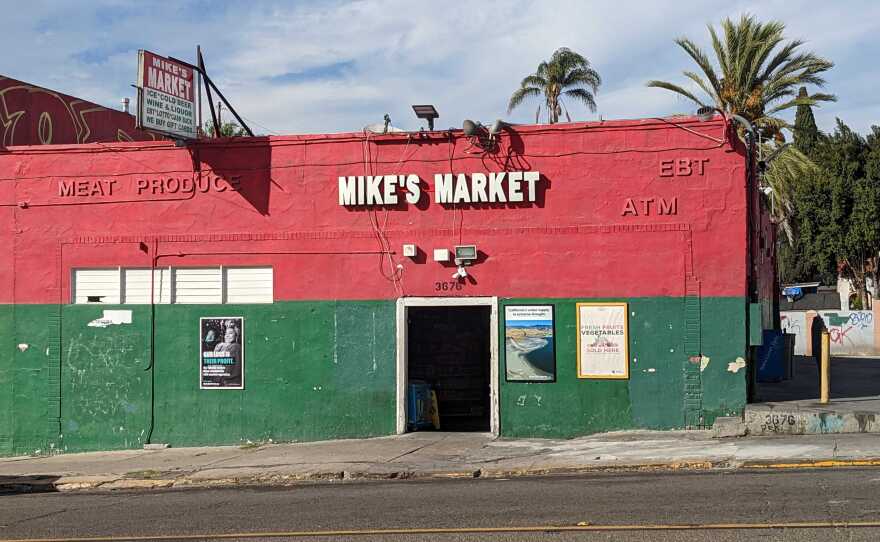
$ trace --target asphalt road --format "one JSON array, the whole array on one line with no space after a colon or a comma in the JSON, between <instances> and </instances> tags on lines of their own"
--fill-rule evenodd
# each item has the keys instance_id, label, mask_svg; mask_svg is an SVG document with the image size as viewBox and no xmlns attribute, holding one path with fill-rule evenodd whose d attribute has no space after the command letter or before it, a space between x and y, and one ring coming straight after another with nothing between
<instances>
[{"instance_id":1,"label":"asphalt road","mask_svg":"<svg viewBox=\"0 0 880 542\"><path fill-rule=\"evenodd\" d=\"M0 496L0 539L60 539L95 537L186 537L202 540L219 539L271 540L277 532L302 540L430 540L447 541L470 540L692 540L721 541L760 540L823 541L880 540L880 469L829 469L796 471L637 473L493 480L345 482L278 488L259 488L21 494ZM873 526L839 526L858 522ZM329 531L352 531L321 536ZM402 529L407 532L370 532Z\"/></svg>"}]
</instances>

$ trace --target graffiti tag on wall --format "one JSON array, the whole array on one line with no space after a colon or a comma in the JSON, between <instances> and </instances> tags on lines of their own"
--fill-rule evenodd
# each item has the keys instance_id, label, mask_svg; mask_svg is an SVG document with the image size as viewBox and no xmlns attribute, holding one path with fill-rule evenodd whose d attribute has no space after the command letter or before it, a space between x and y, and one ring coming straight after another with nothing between
<instances>
[{"instance_id":1,"label":"graffiti tag on wall","mask_svg":"<svg viewBox=\"0 0 880 542\"><path fill-rule=\"evenodd\" d=\"M875 353L875 328L874 315L872 311L818 311L825 323L830 335L831 347L831 354L852 354ZM806 355L806 346L810 341L810 329L806 312L798 311L780 312L781 328L788 333L794 333L797 337L795 343L795 355Z\"/></svg>"}]
</instances>

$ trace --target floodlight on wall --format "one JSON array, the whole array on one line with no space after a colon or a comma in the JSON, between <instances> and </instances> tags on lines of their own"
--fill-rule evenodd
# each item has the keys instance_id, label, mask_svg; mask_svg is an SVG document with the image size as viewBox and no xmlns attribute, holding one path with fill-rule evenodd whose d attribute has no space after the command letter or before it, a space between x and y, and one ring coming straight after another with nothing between
<instances>
[{"instance_id":1,"label":"floodlight on wall","mask_svg":"<svg viewBox=\"0 0 880 542\"><path fill-rule=\"evenodd\" d=\"M463 121L462 128L463 132L467 137L472 138L474 144L485 151L493 150L497 148L497 144L494 138L494 134L489 131L489 129L478 121L467 119Z\"/></svg>"},{"instance_id":2,"label":"floodlight on wall","mask_svg":"<svg viewBox=\"0 0 880 542\"><path fill-rule=\"evenodd\" d=\"M489 130L490 137L494 137L501 133L503 129L511 127L512 125L506 122L501 119L497 119L493 124Z\"/></svg>"},{"instance_id":3,"label":"floodlight on wall","mask_svg":"<svg viewBox=\"0 0 880 542\"><path fill-rule=\"evenodd\" d=\"M412 105L412 108L418 118L428 120L428 129L432 131L434 130L434 119L439 118L439 114L433 105L425 104L427 105Z\"/></svg>"},{"instance_id":4,"label":"floodlight on wall","mask_svg":"<svg viewBox=\"0 0 880 542\"><path fill-rule=\"evenodd\" d=\"M478 136L485 128L478 122L473 121L469 119L463 120L463 131L465 135L469 137Z\"/></svg>"}]
</instances>

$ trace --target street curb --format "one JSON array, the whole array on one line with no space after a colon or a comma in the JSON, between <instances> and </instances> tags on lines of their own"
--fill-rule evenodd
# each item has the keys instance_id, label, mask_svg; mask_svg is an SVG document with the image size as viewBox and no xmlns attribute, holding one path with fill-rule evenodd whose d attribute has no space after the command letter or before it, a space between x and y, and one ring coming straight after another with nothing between
<instances>
[{"instance_id":1,"label":"street curb","mask_svg":"<svg viewBox=\"0 0 880 542\"><path fill-rule=\"evenodd\" d=\"M787 462L759 461L753 461L743 462L739 467L745 469L765 469L772 470L814 468L863 467L869 467L880 466L880 459L826 459L824 460L804 460L800 461L796 460Z\"/></svg>"},{"instance_id":2,"label":"street curb","mask_svg":"<svg viewBox=\"0 0 880 542\"><path fill-rule=\"evenodd\" d=\"M152 490L188 488L250 487L280 487L319 482L346 481L437 480L464 479L503 479L527 477L632 472L659 472L761 470L816 469L859 467L880 467L880 458L860 459L810 459L781 462L777 461L747 461L733 462L728 460L710 461L705 460L607 465L580 465L549 467L534 467L518 469L490 469L470 468L458 470L425 471L405 470L379 472L365 471L331 471L215 478L192 478L191 474L170 478L135 478L104 476L71 476L67 477L23 476L16 481L0 482L0 493L30 493L83 491Z\"/></svg>"}]
</instances>

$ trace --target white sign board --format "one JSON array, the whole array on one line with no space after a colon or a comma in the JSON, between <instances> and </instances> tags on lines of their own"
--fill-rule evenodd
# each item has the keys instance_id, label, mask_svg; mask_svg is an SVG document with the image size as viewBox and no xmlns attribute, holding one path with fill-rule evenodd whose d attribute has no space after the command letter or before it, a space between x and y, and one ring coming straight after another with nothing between
<instances>
[{"instance_id":1,"label":"white sign board","mask_svg":"<svg viewBox=\"0 0 880 542\"><path fill-rule=\"evenodd\" d=\"M629 375L627 303L577 303L578 356L577 361L578 378L615 379L627 379Z\"/></svg>"},{"instance_id":2,"label":"white sign board","mask_svg":"<svg viewBox=\"0 0 880 542\"><path fill-rule=\"evenodd\" d=\"M138 54L138 128L160 133L176 139L193 139L197 138L195 100L194 71L186 65L141 49Z\"/></svg>"}]
</instances>

